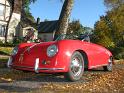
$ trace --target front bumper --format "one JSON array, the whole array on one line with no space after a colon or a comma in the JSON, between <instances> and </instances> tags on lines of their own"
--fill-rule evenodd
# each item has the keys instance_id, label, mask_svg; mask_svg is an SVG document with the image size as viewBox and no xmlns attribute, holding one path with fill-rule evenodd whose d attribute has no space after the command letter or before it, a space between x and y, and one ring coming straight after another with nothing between
<instances>
[{"instance_id":1,"label":"front bumper","mask_svg":"<svg viewBox=\"0 0 124 93\"><path fill-rule=\"evenodd\" d=\"M10 57L7 63L8 68L12 68L16 69L21 70L34 71L36 73L43 72L47 73L45 72L49 73L62 72L64 72L65 68L65 67L60 68L56 67L55 69L55 67L51 68L43 68L39 67L39 58L36 58L34 67L26 66L18 66L20 65L16 66L18 65L13 65L12 62L12 58Z\"/></svg>"}]
</instances>

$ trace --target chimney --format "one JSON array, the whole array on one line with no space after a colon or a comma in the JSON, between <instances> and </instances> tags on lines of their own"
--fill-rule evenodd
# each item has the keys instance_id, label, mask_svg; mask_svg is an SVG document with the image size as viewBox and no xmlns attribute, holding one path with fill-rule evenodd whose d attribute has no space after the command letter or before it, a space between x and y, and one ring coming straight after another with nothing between
<instances>
[{"instance_id":1,"label":"chimney","mask_svg":"<svg viewBox=\"0 0 124 93\"><path fill-rule=\"evenodd\" d=\"M37 25L41 24L40 23L40 18L38 16L37 21Z\"/></svg>"}]
</instances>

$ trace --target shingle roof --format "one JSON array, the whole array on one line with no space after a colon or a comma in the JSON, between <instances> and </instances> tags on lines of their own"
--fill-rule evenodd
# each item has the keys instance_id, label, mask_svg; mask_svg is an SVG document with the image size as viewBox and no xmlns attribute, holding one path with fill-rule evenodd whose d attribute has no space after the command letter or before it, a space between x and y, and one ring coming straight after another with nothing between
<instances>
[{"instance_id":1,"label":"shingle roof","mask_svg":"<svg viewBox=\"0 0 124 93\"><path fill-rule=\"evenodd\" d=\"M58 20L54 20L56 21L50 21L40 22L39 26L38 27L38 32L41 33L50 33L56 30L57 26Z\"/></svg>"}]
</instances>

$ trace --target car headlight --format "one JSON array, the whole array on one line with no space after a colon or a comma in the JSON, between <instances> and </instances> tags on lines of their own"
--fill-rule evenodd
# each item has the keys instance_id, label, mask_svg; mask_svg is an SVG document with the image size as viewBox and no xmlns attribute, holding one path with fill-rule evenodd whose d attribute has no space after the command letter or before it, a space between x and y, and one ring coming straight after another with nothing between
<instances>
[{"instance_id":1,"label":"car headlight","mask_svg":"<svg viewBox=\"0 0 124 93\"><path fill-rule=\"evenodd\" d=\"M14 47L14 49L13 49L11 54L14 55L16 55L18 52L18 47L16 47L18 46Z\"/></svg>"},{"instance_id":2,"label":"car headlight","mask_svg":"<svg viewBox=\"0 0 124 93\"><path fill-rule=\"evenodd\" d=\"M58 49L56 45L52 45L48 47L47 50L47 56L49 57L53 57L58 51Z\"/></svg>"}]
</instances>

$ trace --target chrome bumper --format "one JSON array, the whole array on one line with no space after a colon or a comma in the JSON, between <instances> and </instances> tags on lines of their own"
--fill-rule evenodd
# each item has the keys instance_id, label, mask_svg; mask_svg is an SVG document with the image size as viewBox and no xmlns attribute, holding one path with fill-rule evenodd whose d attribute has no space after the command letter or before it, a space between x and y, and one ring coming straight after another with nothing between
<instances>
[{"instance_id":1,"label":"chrome bumper","mask_svg":"<svg viewBox=\"0 0 124 93\"><path fill-rule=\"evenodd\" d=\"M30 69L34 69L35 73L39 73L39 70L50 71L63 70L66 68L39 68L39 58L36 58L34 67L24 66L13 66L11 65L12 61L12 58L9 58L7 65L10 69L11 67L11 66L16 68L19 69L23 68L27 69L25 68Z\"/></svg>"},{"instance_id":2,"label":"chrome bumper","mask_svg":"<svg viewBox=\"0 0 124 93\"><path fill-rule=\"evenodd\" d=\"M37 73L39 73L39 69L38 71L39 67L39 58L36 58L35 62L34 71Z\"/></svg>"},{"instance_id":3,"label":"chrome bumper","mask_svg":"<svg viewBox=\"0 0 124 93\"><path fill-rule=\"evenodd\" d=\"M38 73L39 73L39 70L46 70L51 71L60 70L64 70L64 68L39 68L39 58L36 58L34 69L35 72Z\"/></svg>"},{"instance_id":4,"label":"chrome bumper","mask_svg":"<svg viewBox=\"0 0 124 93\"><path fill-rule=\"evenodd\" d=\"M12 57L9 57L7 64L7 67L10 68L11 68L12 61Z\"/></svg>"}]
</instances>

